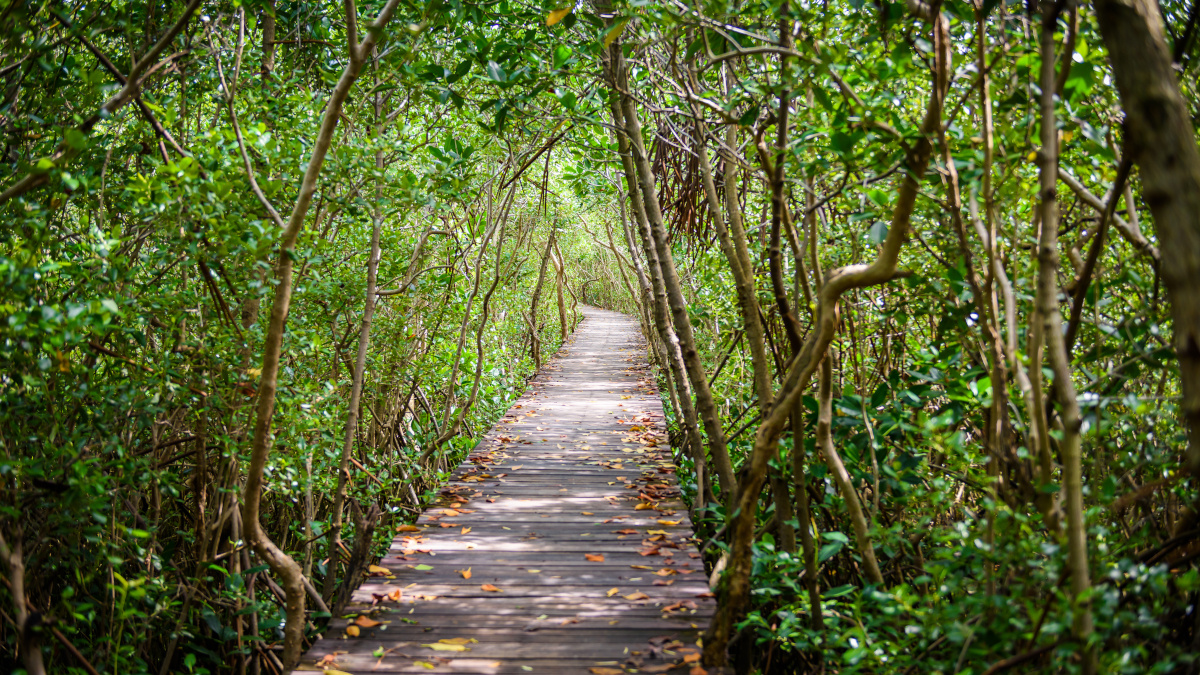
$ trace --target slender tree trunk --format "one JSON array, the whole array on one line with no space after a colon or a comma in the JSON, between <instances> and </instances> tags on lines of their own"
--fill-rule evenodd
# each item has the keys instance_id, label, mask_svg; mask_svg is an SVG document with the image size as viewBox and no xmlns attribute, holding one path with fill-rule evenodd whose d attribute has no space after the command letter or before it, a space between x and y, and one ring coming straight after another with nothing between
<instances>
[{"instance_id":1,"label":"slender tree trunk","mask_svg":"<svg viewBox=\"0 0 1200 675\"><path fill-rule=\"evenodd\" d=\"M1042 0L1041 53L1042 59L1040 203L1041 223L1038 251L1038 270L1036 296L1036 320L1041 322L1046 351L1054 374L1053 388L1059 405L1063 428L1059 449L1063 463L1063 495L1066 508L1068 551L1072 604L1074 608L1073 632L1083 651L1083 673L1093 675L1098 668L1094 646L1088 644L1093 628L1090 601L1081 598L1090 588L1082 479L1081 434L1082 423L1063 333L1058 297L1059 288L1057 278L1059 266L1058 234L1059 216L1057 198L1058 131L1056 125L1054 86L1056 74L1054 53L1058 6L1054 0Z\"/></svg>"},{"instance_id":2,"label":"slender tree trunk","mask_svg":"<svg viewBox=\"0 0 1200 675\"><path fill-rule=\"evenodd\" d=\"M881 587L884 581L874 553L873 544L870 534L870 523L864 511L853 482L842 460L833 443L831 429L832 421L832 375L831 354L827 354L820 367L818 403L819 407L816 434L817 445L824 457L834 480L844 500L854 533L858 550L863 559L864 571L869 582Z\"/></svg>"},{"instance_id":3,"label":"slender tree trunk","mask_svg":"<svg viewBox=\"0 0 1200 675\"><path fill-rule=\"evenodd\" d=\"M380 259L380 242L382 225L384 220L382 174L385 168L383 149L379 147L375 154L375 165L377 173L372 220L372 232L367 270L367 278L365 302L352 378L351 392L344 433L342 452L339 463L337 487L334 496L327 544L328 560L323 595L327 600L332 599L335 586L338 554L342 541L343 513L350 477L350 459L358 429L364 375L373 316L377 300L377 276ZM377 136L383 134L382 98L380 93L376 93L374 103ZM378 59L373 60L375 74L375 84L378 88ZM356 570L348 569L347 574L354 574ZM334 611L340 611L340 607L334 605Z\"/></svg>"},{"instance_id":4,"label":"slender tree trunk","mask_svg":"<svg viewBox=\"0 0 1200 675\"><path fill-rule=\"evenodd\" d=\"M554 237L552 232L548 238L541 259L538 278L532 297L530 310L531 324L530 329L532 333L531 346L531 356L534 360L535 371L540 371L541 367L540 340L538 325L538 306L545 279L547 267L550 260Z\"/></svg>"},{"instance_id":5,"label":"slender tree trunk","mask_svg":"<svg viewBox=\"0 0 1200 675\"><path fill-rule=\"evenodd\" d=\"M698 501L708 501L711 497L711 487L707 475L706 457L685 366L677 337L673 330L668 313L665 286L656 250L651 243L650 227L645 214L644 203L639 194L640 190L627 137L619 131L623 126L623 111L615 98L610 101L610 112L613 118L616 136L634 221L637 226L646 258L646 267L653 292L651 306L654 322L668 362L670 375L677 393L678 408L693 459L697 481L697 494L701 496ZM694 510L697 514L700 507L698 503Z\"/></svg>"}]
</instances>

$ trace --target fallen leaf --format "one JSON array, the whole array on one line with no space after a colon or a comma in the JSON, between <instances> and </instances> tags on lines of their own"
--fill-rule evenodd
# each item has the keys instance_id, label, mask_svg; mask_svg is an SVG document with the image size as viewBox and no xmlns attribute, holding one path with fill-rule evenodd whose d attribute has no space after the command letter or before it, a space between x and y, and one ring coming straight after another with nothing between
<instances>
[{"instance_id":1,"label":"fallen leaf","mask_svg":"<svg viewBox=\"0 0 1200 675\"><path fill-rule=\"evenodd\" d=\"M605 558L604 554L585 554L585 560L593 562L604 562Z\"/></svg>"},{"instance_id":2,"label":"fallen leaf","mask_svg":"<svg viewBox=\"0 0 1200 675\"><path fill-rule=\"evenodd\" d=\"M654 508L652 504L647 503L643 502L636 505L635 510L648 510Z\"/></svg>"},{"instance_id":3,"label":"fallen leaf","mask_svg":"<svg viewBox=\"0 0 1200 675\"><path fill-rule=\"evenodd\" d=\"M402 597L402 589L395 589L387 594L388 599L392 600L394 602L399 602Z\"/></svg>"},{"instance_id":4,"label":"fallen leaf","mask_svg":"<svg viewBox=\"0 0 1200 675\"><path fill-rule=\"evenodd\" d=\"M638 534L638 530L626 528L624 529L613 531L614 533L622 535L629 535Z\"/></svg>"},{"instance_id":5,"label":"fallen leaf","mask_svg":"<svg viewBox=\"0 0 1200 675\"><path fill-rule=\"evenodd\" d=\"M396 532L419 532L423 529L414 525L409 525L405 524L407 525L402 525L396 528Z\"/></svg>"},{"instance_id":6,"label":"fallen leaf","mask_svg":"<svg viewBox=\"0 0 1200 675\"><path fill-rule=\"evenodd\" d=\"M467 568L467 569L460 572L461 576L465 579L470 579L472 575L471 568Z\"/></svg>"},{"instance_id":7,"label":"fallen leaf","mask_svg":"<svg viewBox=\"0 0 1200 675\"><path fill-rule=\"evenodd\" d=\"M583 511L585 512L581 512L580 511L581 515L589 516L593 516L594 514L593 512L589 512Z\"/></svg>"},{"instance_id":8,"label":"fallen leaf","mask_svg":"<svg viewBox=\"0 0 1200 675\"><path fill-rule=\"evenodd\" d=\"M363 615L359 615L354 621L355 625L365 628L370 628L381 625L384 623Z\"/></svg>"},{"instance_id":9,"label":"fallen leaf","mask_svg":"<svg viewBox=\"0 0 1200 675\"><path fill-rule=\"evenodd\" d=\"M632 601L644 600L650 598L647 594L640 592L636 592L631 594L623 596L626 599Z\"/></svg>"},{"instance_id":10,"label":"fallen leaf","mask_svg":"<svg viewBox=\"0 0 1200 675\"><path fill-rule=\"evenodd\" d=\"M347 635L352 637L356 637L360 635L360 628L357 626L352 624L347 626L345 631Z\"/></svg>"},{"instance_id":11,"label":"fallen leaf","mask_svg":"<svg viewBox=\"0 0 1200 675\"><path fill-rule=\"evenodd\" d=\"M491 584L486 583L481 585L481 590L488 592L502 592L501 589Z\"/></svg>"},{"instance_id":12,"label":"fallen leaf","mask_svg":"<svg viewBox=\"0 0 1200 675\"><path fill-rule=\"evenodd\" d=\"M474 643L478 643L478 640L474 638L469 638L460 637L456 638L440 639L438 642L443 644L460 645L465 645Z\"/></svg>"},{"instance_id":13,"label":"fallen leaf","mask_svg":"<svg viewBox=\"0 0 1200 675\"><path fill-rule=\"evenodd\" d=\"M386 568L380 566L374 565L369 565L368 570L371 575L390 575L391 571Z\"/></svg>"},{"instance_id":14,"label":"fallen leaf","mask_svg":"<svg viewBox=\"0 0 1200 675\"><path fill-rule=\"evenodd\" d=\"M695 663L699 661L702 655L698 652L691 652L693 653L686 654L683 658L683 663Z\"/></svg>"},{"instance_id":15,"label":"fallen leaf","mask_svg":"<svg viewBox=\"0 0 1200 675\"><path fill-rule=\"evenodd\" d=\"M626 672L621 669L605 667L591 667L589 672L595 675L622 675Z\"/></svg>"},{"instance_id":16,"label":"fallen leaf","mask_svg":"<svg viewBox=\"0 0 1200 675\"><path fill-rule=\"evenodd\" d=\"M465 645L455 644L430 643L420 645L437 651L466 652L470 650Z\"/></svg>"},{"instance_id":17,"label":"fallen leaf","mask_svg":"<svg viewBox=\"0 0 1200 675\"><path fill-rule=\"evenodd\" d=\"M606 595L607 597L611 597L615 595L620 592L619 589L614 587L608 591L607 591Z\"/></svg>"},{"instance_id":18,"label":"fallen leaf","mask_svg":"<svg viewBox=\"0 0 1200 675\"><path fill-rule=\"evenodd\" d=\"M323 675L352 675L344 671L332 669L323 669Z\"/></svg>"},{"instance_id":19,"label":"fallen leaf","mask_svg":"<svg viewBox=\"0 0 1200 675\"><path fill-rule=\"evenodd\" d=\"M436 665L428 662L422 661L414 661L414 666L420 667L431 670L436 668Z\"/></svg>"},{"instance_id":20,"label":"fallen leaf","mask_svg":"<svg viewBox=\"0 0 1200 675\"><path fill-rule=\"evenodd\" d=\"M700 666L695 666L689 671L689 675L708 675L708 671Z\"/></svg>"},{"instance_id":21,"label":"fallen leaf","mask_svg":"<svg viewBox=\"0 0 1200 675\"><path fill-rule=\"evenodd\" d=\"M468 526L464 526L459 534L463 535L467 534L471 532L472 528Z\"/></svg>"},{"instance_id":22,"label":"fallen leaf","mask_svg":"<svg viewBox=\"0 0 1200 675\"><path fill-rule=\"evenodd\" d=\"M683 521L677 520L672 521L668 520L660 520L662 519L656 521L658 524L666 526L673 526L678 525Z\"/></svg>"}]
</instances>

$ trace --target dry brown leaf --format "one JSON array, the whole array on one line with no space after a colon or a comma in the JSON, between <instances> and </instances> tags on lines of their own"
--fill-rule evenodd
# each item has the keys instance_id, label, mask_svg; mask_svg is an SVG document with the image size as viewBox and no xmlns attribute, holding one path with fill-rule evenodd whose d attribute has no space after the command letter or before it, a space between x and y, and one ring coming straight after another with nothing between
<instances>
[{"instance_id":1,"label":"dry brown leaf","mask_svg":"<svg viewBox=\"0 0 1200 675\"><path fill-rule=\"evenodd\" d=\"M348 636L355 637L359 636L361 631L359 627L352 624L347 627L345 631Z\"/></svg>"},{"instance_id":2,"label":"dry brown leaf","mask_svg":"<svg viewBox=\"0 0 1200 675\"><path fill-rule=\"evenodd\" d=\"M645 600L649 598L647 594L640 592L637 592L623 596L626 599L632 601Z\"/></svg>"},{"instance_id":3,"label":"dry brown leaf","mask_svg":"<svg viewBox=\"0 0 1200 675\"><path fill-rule=\"evenodd\" d=\"M399 602L402 597L402 589L395 589L388 593L387 597L394 602Z\"/></svg>"},{"instance_id":4,"label":"dry brown leaf","mask_svg":"<svg viewBox=\"0 0 1200 675\"><path fill-rule=\"evenodd\" d=\"M360 615L354 620L354 624L363 628L370 628L381 625L384 623L371 618L364 615Z\"/></svg>"},{"instance_id":5,"label":"dry brown leaf","mask_svg":"<svg viewBox=\"0 0 1200 675\"><path fill-rule=\"evenodd\" d=\"M708 675L708 671L700 666L695 666L689 671L689 675Z\"/></svg>"},{"instance_id":6,"label":"dry brown leaf","mask_svg":"<svg viewBox=\"0 0 1200 675\"><path fill-rule=\"evenodd\" d=\"M481 584L481 590L488 592L502 592L501 589L489 583Z\"/></svg>"},{"instance_id":7,"label":"dry brown leaf","mask_svg":"<svg viewBox=\"0 0 1200 675\"><path fill-rule=\"evenodd\" d=\"M687 653L683 658L683 663L695 663L699 661L702 655L698 652Z\"/></svg>"},{"instance_id":8,"label":"dry brown leaf","mask_svg":"<svg viewBox=\"0 0 1200 675\"><path fill-rule=\"evenodd\" d=\"M585 554L585 560L593 562L604 562L605 558L604 554Z\"/></svg>"},{"instance_id":9,"label":"dry brown leaf","mask_svg":"<svg viewBox=\"0 0 1200 675\"><path fill-rule=\"evenodd\" d=\"M589 516L593 516L595 514L592 512L588 512L584 511L579 513L581 513L581 515Z\"/></svg>"},{"instance_id":10,"label":"dry brown leaf","mask_svg":"<svg viewBox=\"0 0 1200 675\"><path fill-rule=\"evenodd\" d=\"M419 532L423 529L414 525L409 525L405 524L407 525L402 525L396 528L396 532Z\"/></svg>"},{"instance_id":11,"label":"dry brown leaf","mask_svg":"<svg viewBox=\"0 0 1200 675\"><path fill-rule=\"evenodd\" d=\"M606 667L591 667L589 672L595 675L622 675L626 672L622 669Z\"/></svg>"},{"instance_id":12,"label":"dry brown leaf","mask_svg":"<svg viewBox=\"0 0 1200 675\"><path fill-rule=\"evenodd\" d=\"M472 575L471 568L467 568L467 569L460 572L461 576L465 579L470 579Z\"/></svg>"},{"instance_id":13,"label":"dry brown leaf","mask_svg":"<svg viewBox=\"0 0 1200 675\"><path fill-rule=\"evenodd\" d=\"M459 534L464 535L470 533L472 529L470 526L464 526Z\"/></svg>"}]
</instances>

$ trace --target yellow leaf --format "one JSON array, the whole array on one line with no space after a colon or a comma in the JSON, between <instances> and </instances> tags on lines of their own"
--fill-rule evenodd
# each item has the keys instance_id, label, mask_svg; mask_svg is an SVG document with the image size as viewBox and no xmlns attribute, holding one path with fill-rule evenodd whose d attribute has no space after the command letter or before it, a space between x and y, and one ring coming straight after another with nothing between
<instances>
[{"instance_id":1,"label":"yellow leaf","mask_svg":"<svg viewBox=\"0 0 1200 675\"><path fill-rule=\"evenodd\" d=\"M502 590L494 585L485 583L481 585L481 590L488 592L502 592Z\"/></svg>"},{"instance_id":2,"label":"yellow leaf","mask_svg":"<svg viewBox=\"0 0 1200 675\"><path fill-rule=\"evenodd\" d=\"M461 574L464 579L470 579L472 575L471 568L467 568L467 569L462 571Z\"/></svg>"},{"instance_id":3,"label":"yellow leaf","mask_svg":"<svg viewBox=\"0 0 1200 675\"><path fill-rule=\"evenodd\" d=\"M660 520L655 521L659 524L665 526L674 526L680 524L683 520L673 520L675 521L667 520Z\"/></svg>"},{"instance_id":4,"label":"yellow leaf","mask_svg":"<svg viewBox=\"0 0 1200 675\"><path fill-rule=\"evenodd\" d=\"M644 600L650 598L647 594L640 592L637 592L623 596L626 599L632 601Z\"/></svg>"},{"instance_id":5,"label":"yellow leaf","mask_svg":"<svg viewBox=\"0 0 1200 675\"><path fill-rule=\"evenodd\" d=\"M595 514L592 512L581 512L580 511L581 515L589 516L593 516Z\"/></svg>"},{"instance_id":6,"label":"yellow leaf","mask_svg":"<svg viewBox=\"0 0 1200 675\"><path fill-rule=\"evenodd\" d=\"M572 12L574 6L556 10L549 13L546 18L546 26L552 26L563 20L566 16Z\"/></svg>"},{"instance_id":7,"label":"yellow leaf","mask_svg":"<svg viewBox=\"0 0 1200 675\"><path fill-rule=\"evenodd\" d=\"M460 637L454 638L442 639L437 642L444 644L463 645L475 643L478 643L478 640L474 638L469 638Z\"/></svg>"},{"instance_id":8,"label":"yellow leaf","mask_svg":"<svg viewBox=\"0 0 1200 675\"><path fill-rule=\"evenodd\" d=\"M467 534L471 532L472 528L468 526L464 526L461 530L460 534L463 535Z\"/></svg>"},{"instance_id":9,"label":"yellow leaf","mask_svg":"<svg viewBox=\"0 0 1200 675\"><path fill-rule=\"evenodd\" d=\"M373 575L377 574L384 575L388 575L392 572L386 568L380 566L374 565L370 565L368 568L369 573Z\"/></svg>"},{"instance_id":10,"label":"yellow leaf","mask_svg":"<svg viewBox=\"0 0 1200 675\"><path fill-rule=\"evenodd\" d=\"M430 648L436 651L444 651L459 652L470 651L465 645L451 644L431 643L429 644L424 644L421 646Z\"/></svg>"},{"instance_id":11,"label":"yellow leaf","mask_svg":"<svg viewBox=\"0 0 1200 675\"><path fill-rule=\"evenodd\" d=\"M323 669L323 675L352 675L344 671L332 669Z\"/></svg>"},{"instance_id":12,"label":"yellow leaf","mask_svg":"<svg viewBox=\"0 0 1200 675\"><path fill-rule=\"evenodd\" d=\"M398 532L418 532L422 531L421 528L414 525L406 525L408 524L397 527L396 530Z\"/></svg>"},{"instance_id":13,"label":"yellow leaf","mask_svg":"<svg viewBox=\"0 0 1200 675\"><path fill-rule=\"evenodd\" d=\"M636 505L634 510L646 510L653 509L653 505L644 502Z\"/></svg>"},{"instance_id":14,"label":"yellow leaf","mask_svg":"<svg viewBox=\"0 0 1200 675\"><path fill-rule=\"evenodd\" d=\"M428 662L422 661L414 661L414 666L422 667L423 668L432 670L436 668L436 665Z\"/></svg>"},{"instance_id":15,"label":"yellow leaf","mask_svg":"<svg viewBox=\"0 0 1200 675\"><path fill-rule=\"evenodd\" d=\"M606 595L607 597L611 597L619 593L619 589L614 587L608 591L607 591Z\"/></svg>"},{"instance_id":16,"label":"yellow leaf","mask_svg":"<svg viewBox=\"0 0 1200 675\"><path fill-rule=\"evenodd\" d=\"M360 635L360 628L354 624L347 626L346 631L345 629L346 634L352 637L356 637Z\"/></svg>"}]
</instances>

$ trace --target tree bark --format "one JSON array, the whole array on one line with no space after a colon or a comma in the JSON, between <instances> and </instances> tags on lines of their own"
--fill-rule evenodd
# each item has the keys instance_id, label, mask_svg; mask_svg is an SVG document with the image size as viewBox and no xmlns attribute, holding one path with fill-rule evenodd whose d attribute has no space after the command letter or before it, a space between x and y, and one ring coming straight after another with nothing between
<instances>
[{"instance_id":1,"label":"tree bark","mask_svg":"<svg viewBox=\"0 0 1200 675\"><path fill-rule=\"evenodd\" d=\"M1189 443L1183 459L1184 468L1200 479L1200 153L1188 108L1171 64L1173 60L1164 40L1162 18L1153 0L1096 0L1095 7L1100 31L1107 48L1121 102L1126 114L1125 131L1126 157L1138 165L1143 197L1152 212L1162 258L1161 273L1171 307L1174 332L1172 343L1180 366L1182 393L1181 405ZM1195 508L1191 518L1183 518L1180 526L1187 527L1195 523Z\"/></svg>"}]
</instances>

